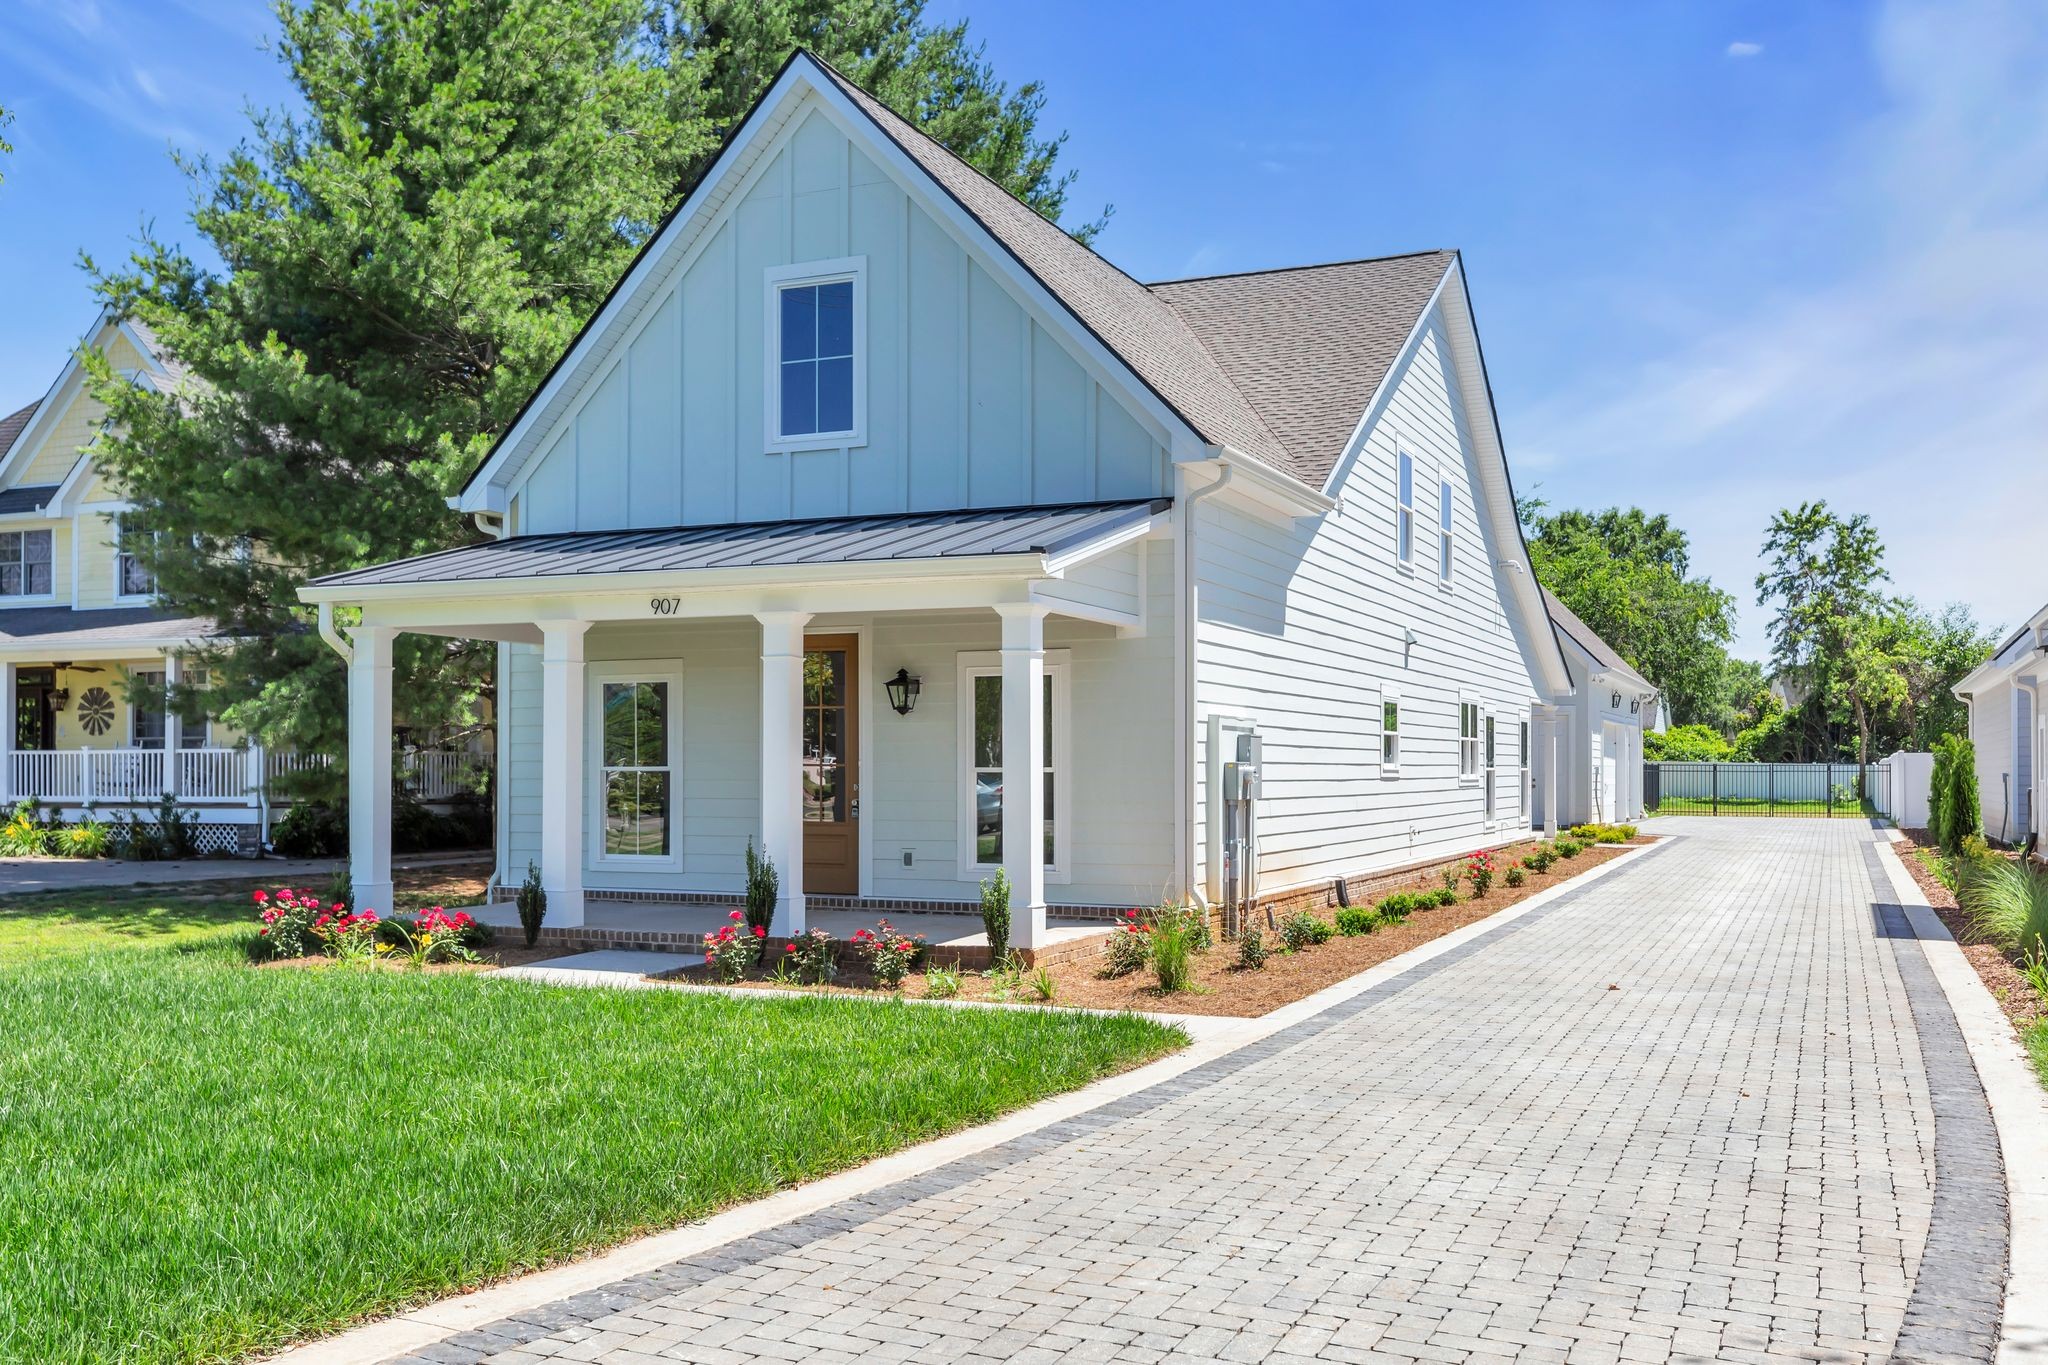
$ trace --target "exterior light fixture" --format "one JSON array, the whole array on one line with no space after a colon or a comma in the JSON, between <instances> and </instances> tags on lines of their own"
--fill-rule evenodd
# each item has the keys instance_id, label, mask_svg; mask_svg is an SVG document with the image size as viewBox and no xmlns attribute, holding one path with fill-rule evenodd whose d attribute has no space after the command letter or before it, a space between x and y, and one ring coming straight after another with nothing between
<instances>
[{"instance_id":1,"label":"exterior light fixture","mask_svg":"<svg viewBox=\"0 0 2048 1365\"><path fill-rule=\"evenodd\" d=\"M913 710L921 690L921 679L908 674L907 669L899 667L898 673L884 684L891 706L898 715L907 715Z\"/></svg>"},{"instance_id":2,"label":"exterior light fixture","mask_svg":"<svg viewBox=\"0 0 2048 1365\"><path fill-rule=\"evenodd\" d=\"M1611 708L1618 710L1621 704L1621 695L1617 690L1611 693L1611 699L1610 704Z\"/></svg>"}]
</instances>

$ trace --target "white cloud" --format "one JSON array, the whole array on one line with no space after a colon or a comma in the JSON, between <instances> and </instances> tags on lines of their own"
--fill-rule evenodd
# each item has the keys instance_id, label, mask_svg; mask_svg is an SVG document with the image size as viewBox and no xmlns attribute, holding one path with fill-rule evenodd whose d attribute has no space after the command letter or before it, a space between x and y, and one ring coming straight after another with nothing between
<instances>
[{"instance_id":1,"label":"white cloud","mask_svg":"<svg viewBox=\"0 0 2048 1365\"><path fill-rule=\"evenodd\" d=\"M1762 53L1763 45L1757 42L1737 40L1729 43L1724 52L1730 58L1741 59L1754 57Z\"/></svg>"},{"instance_id":2,"label":"white cloud","mask_svg":"<svg viewBox=\"0 0 2048 1365\"><path fill-rule=\"evenodd\" d=\"M1836 272L1741 302L1683 344L1605 373L1523 415L1529 446L1571 478L1570 502L1625 498L1671 514L1697 538L1696 563L1748 605L1762 529L1775 508L1812 497L1872 515L1885 537L1896 588L1932 602L1966 600L1988 621L2012 621L2048 596L2040 565L2039 509L2048 494L2048 256L2038 245L2048 239L2048 85L2037 78L2048 57L2048 13L2026 0L1893 0L1874 25L1871 59L1889 104L1859 132L1818 189L1843 224ZM1746 610L1739 645L1762 652L1761 613Z\"/></svg>"}]
</instances>

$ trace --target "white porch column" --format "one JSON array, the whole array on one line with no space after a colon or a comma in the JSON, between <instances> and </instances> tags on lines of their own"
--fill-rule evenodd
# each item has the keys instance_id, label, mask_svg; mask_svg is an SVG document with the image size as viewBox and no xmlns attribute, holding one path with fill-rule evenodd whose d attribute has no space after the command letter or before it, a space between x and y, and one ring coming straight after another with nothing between
<instances>
[{"instance_id":1,"label":"white porch column","mask_svg":"<svg viewBox=\"0 0 2048 1365\"><path fill-rule=\"evenodd\" d=\"M1546 776L1544 812L1545 837L1553 841L1557 838L1559 826L1558 808L1559 804L1561 750L1558 733L1562 717L1554 709L1546 720L1548 762Z\"/></svg>"},{"instance_id":2,"label":"white porch column","mask_svg":"<svg viewBox=\"0 0 2048 1365\"><path fill-rule=\"evenodd\" d=\"M803 881L802 777L802 712L805 627L811 614L794 611L755 612L762 630L760 750L761 823L762 847L778 872L780 895L770 933L785 938L804 932L807 922Z\"/></svg>"},{"instance_id":3,"label":"white porch column","mask_svg":"<svg viewBox=\"0 0 2048 1365\"><path fill-rule=\"evenodd\" d=\"M163 789L174 796L180 792L180 752L182 745L182 720L176 707L170 704L170 698L175 695L184 678L183 657L177 654L168 652L164 655L166 692L164 716Z\"/></svg>"},{"instance_id":4,"label":"white porch column","mask_svg":"<svg viewBox=\"0 0 2048 1365\"><path fill-rule=\"evenodd\" d=\"M363 626L351 632L352 657L348 667L348 756L350 876L354 904L349 909L373 909L383 916L391 914L393 898L391 859L392 652L396 631L389 627Z\"/></svg>"},{"instance_id":5,"label":"white porch column","mask_svg":"<svg viewBox=\"0 0 2048 1365\"><path fill-rule=\"evenodd\" d=\"M590 622L569 620L539 622L542 634L541 880L547 898L546 919L554 927L574 927L584 924L583 864L586 712L585 638Z\"/></svg>"},{"instance_id":6,"label":"white porch column","mask_svg":"<svg viewBox=\"0 0 2048 1365\"><path fill-rule=\"evenodd\" d=\"M1045 944L1047 933L1043 839L1044 817L1043 784L1045 659L1042 627L1049 608L1035 603L997 605L1002 621L1002 864L1011 885L1011 948L1035 950Z\"/></svg>"},{"instance_id":7,"label":"white porch column","mask_svg":"<svg viewBox=\"0 0 2048 1365\"><path fill-rule=\"evenodd\" d=\"M17 663L9 661L0 665L0 801L10 805L16 796L13 787L14 759L18 736L18 714Z\"/></svg>"}]
</instances>

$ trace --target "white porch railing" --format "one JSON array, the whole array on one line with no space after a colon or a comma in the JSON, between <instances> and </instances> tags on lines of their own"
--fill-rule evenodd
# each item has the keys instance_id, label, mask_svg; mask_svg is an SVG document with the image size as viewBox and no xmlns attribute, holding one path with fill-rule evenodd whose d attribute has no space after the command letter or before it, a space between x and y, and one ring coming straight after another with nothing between
<instances>
[{"instance_id":1,"label":"white porch railing","mask_svg":"<svg viewBox=\"0 0 2048 1365\"><path fill-rule=\"evenodd\" d=\"M401 760L401 778L407 790L422 800L441 800L478 789L482 775L491 765L490 756L443 750L422 750L405 754Z\"/></svg>"},{"instance_id":2,"label":"white porch railing","mask_svg":"<svg viewBox=\"0 0 2048 1365\"><path fill-rule=\"evenodd\" d=\"M133 747L55 751L14 751L6 770L6 799L34 797L47 801L90 801L111 804L153 804L167 791L186 801L260 804L268 787L279 777L327 768L334 762L329 755L268 751L258 745L241 748L182 749L173 753L167 770L165 750ZM403 755L400 772L406 789L422 800L441 800L479 787L482 774L492 766L492 755L426 749Z\"/></svg>"}]
</instances>

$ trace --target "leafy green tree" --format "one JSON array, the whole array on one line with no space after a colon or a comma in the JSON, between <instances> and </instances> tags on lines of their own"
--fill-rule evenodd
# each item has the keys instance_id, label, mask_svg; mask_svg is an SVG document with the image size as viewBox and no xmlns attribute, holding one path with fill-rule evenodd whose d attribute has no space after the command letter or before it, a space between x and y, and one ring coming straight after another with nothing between
<instances>
[{"instance_id":1,"label":"leafy green tree","mask_svg":"<svg viewBox=\"0 0 2048 1365\"><path fill-rule=\"evenodd\" d=\"M1692 724L1674 727L1663 733L1651 732L1644 736L1644 757L1650 761L1697 762L1725 761L1730 758L1732 745L1715 728L1703 724Z\"/></svg>"},{"instance_id":2,"label":"leafy green tree","mask_svg":"<svg viewBox=\"0 0 2048 1365\"><path fill-rule=\"evenodd\" d=\"M278 49L303 107L254 117L251 137L222 160L181 159L195 186L194 224L226 266L214 270L152 231L121 268L87 267L109 304L144 321L193 381L171 396L132 386L95 359L96 389L115 419L97 454L114 486L136 509L129 519L168 606L217 619L240 642L207 660L223 716L271 743L336 752L344 745L343 673L295 598L306 577L460 544L476 535L444 504L776 70L794 41L808 41L1045 214L1058 214L1071 178L1054 170L1061 143L1035 134L1042 93L1034 84L1007 91L960 26L923 24L921 0L774 0L760 4L638 0L280 0ZM489 679L490 646L404 635L395 659L395 707L416 728L471 722Z\"/></svg>"},{"instance_id":3,"label":"leafy green tree","mask_svg":"<svg viewBox=\"0 0 2048 1365\"><path fill-rule=\"evenodd\" d=\"M1838 516L1821 500L1777 512L1767 529L1763 552L1766 568L1755 579L1758 605L1774 607L1770 628L1775 673L1799 684L1803 727L1800 758L1832 757L1836 753L1832 705L1871 677L1852 673L1851 656L1863 638L1880 603L1879 585L1890 576L1883 565L1883 546L1866 515Z\"/></svg>"},{"instance_id":4,"label":"leafy green tree","mask_svg":"<svg viewBox=\"0 0 2048 1365\"><path fill-rule=\"evenodd\" d=\"M1687 536L1662 515L1650 515L1638 508L1548 512L1540 501L1526 500L1520 508L1537 579L1661 691L1674 722L1683 725L1717 720L1727 646L1733 631L1732 598L1703 577L1690 576Z\"/></svg>"}]
</instances>

